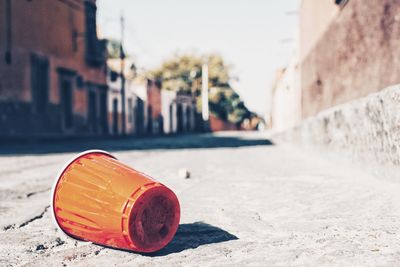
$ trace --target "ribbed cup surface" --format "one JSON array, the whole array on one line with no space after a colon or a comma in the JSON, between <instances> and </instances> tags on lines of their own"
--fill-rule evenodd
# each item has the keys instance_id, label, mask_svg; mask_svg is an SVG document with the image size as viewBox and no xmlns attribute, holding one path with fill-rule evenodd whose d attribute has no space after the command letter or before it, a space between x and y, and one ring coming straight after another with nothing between
<instances>
[{"instance_id":1,"label":"ribbed cup surface","mask_svg":"<svg viewBox=\"0 0 400 267\"><path fill-rule=\"evenodd\" d=\"M125 165L107 154L94 152L78 157L64 170L55 187L53 202L53 209L56 220L61 229L67 234L75 238L113 247L143 252L152 252L160 249L170 242L178 227L180 214L179 203L174 193L163 185L155 181L148 176Z\"/></svg>"}]
</instances>

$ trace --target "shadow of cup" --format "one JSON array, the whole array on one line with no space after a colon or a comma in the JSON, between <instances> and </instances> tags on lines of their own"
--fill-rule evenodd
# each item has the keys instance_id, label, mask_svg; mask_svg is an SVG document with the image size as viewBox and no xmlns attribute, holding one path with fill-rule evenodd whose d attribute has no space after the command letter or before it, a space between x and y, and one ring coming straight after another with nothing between
<instances>
[{"instance_id":1,"label":"shadow of cup","mask_svg":"<svg viewBox=\"0 0 400 267\"><path fill-rule=\"evenodd\" d=\"M173 253L177 253L189 249L194 249L200 246L210 244L220 243L239 239L238 237L218 227L202 222L193 222L195 223L184 224L180 224L173 240L163 249L157 252L149 254L147 255L154 257L161 256L165 256Z\"/></svg>"}]
</instances>

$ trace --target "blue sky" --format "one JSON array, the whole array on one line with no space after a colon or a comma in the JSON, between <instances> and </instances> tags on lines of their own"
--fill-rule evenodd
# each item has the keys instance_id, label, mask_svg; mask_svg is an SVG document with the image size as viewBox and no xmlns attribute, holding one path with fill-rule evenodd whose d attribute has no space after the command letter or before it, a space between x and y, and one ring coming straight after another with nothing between
<instances>
[{"instance_id":1,"label":"blue sky","mask_svg":"<svg viewBox=\"0 0 400 267\"><path fill-rule=\"evenodd\" d=\"M298 10L298 0L149 0L98 0L98 21L102 37L120 38L119 17L122 11L125 17L126 31L125 44L127 52L134 57L139 66L148 69L160 65L162 61L170 57L175 53L193 52L198 53L218 53L222 55L228 64L233 66L232 73L239 78L238 82L233 84L235 89L244 100L247 106L256 112L263 113L268 110L268 96L275 69L286 64L293 52L297 29L298 16L292 13Z\"/></svg>"}]
</instances>

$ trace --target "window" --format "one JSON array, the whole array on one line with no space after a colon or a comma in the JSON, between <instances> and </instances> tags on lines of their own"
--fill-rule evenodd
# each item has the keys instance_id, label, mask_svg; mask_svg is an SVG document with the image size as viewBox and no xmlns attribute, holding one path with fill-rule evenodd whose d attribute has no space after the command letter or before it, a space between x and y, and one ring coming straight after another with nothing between
<instances>
[{"instance_id":1,"label":"window","mask_svg":"<svg viewBox=\"0 0 400 267\"><path fill-rule=\"evenodd\" d=\"M115 98L112 103L113 104L112 115L112 120L113 126L112 131L113 129L113 134L118 134L119 132L119 122L118 105L118 100Z\"/></svg>"},{"instance_id":2,"label":"window","mask_svg":"<svg viewBox=\"0 0 400 267\"><path fill-rule=\"evenodd\" d=\"M85 45L85 58L87 63L91 66L98 67L102 65L105 61L105 47L106 43L98 40L96 29L96 5L92 1L86 0L85 3Z\"/></svg>"},{"instance_id":3,"label":"window","mask_svg":"<svg viewBox=\"0 0 400 267\"><path fill-rule=\"evenodd\" d=\"M73 93L72 82L68 79L61 78L60 84L61 102L62 121L64 129L67 130L71 129L73 125Z\"/></svg>"},{"instance_id":4,"label":"window","mask_svg":"<svg viewBox=\"0 0 400 267\"><path fill-rule=\"evenodd\" d=\"M111 70L109 75L110 77L110 81L112 82L116 82L119 76L119 73L116 72Z\"/></svg>"},{"instance_id":5,"label":"window","mask_svg":"<svg viewBox=\"0 0 400 267\"><path fill-rule=\"evenodd\" d=\"M107 93L106 89L103 88L101 92L100 93L100 101L99 105L100 111L99 109L100 120L101 130L103 134L109 133L108 132L108 122L107 103L108 99L107 97Z\"/></svg>"},{"instance_id":6,"label":"window","mask_svg":"<svg viewBox=\"0 0 400 267\"><path fill-rule=\"evenodd\" d=\"M12 11L11 0L7 0L5 3L5 28L6 32L5 37L5 60L6 64L10 65L12 62L12 55L11 51L12 45Z\"/></svg>"},{"instance_id":7,"label":"window","mask_svg":"<svg viewBox=\"0 0 400 267\"><path fill-rule=\"evenodd\" d=\"M76 77L76 72L72 70L61 67L57 68L59 83L60 107L61 114L61 118L60 122L63 130L69 132L73 131L74 125L74 86Z\"/></svg>"},{"instance_id":8,"label":"window","mask_svg":"<svg viewBox=\"0 0 400 267\"><path fill-rule=\"evenodd\" d=\"M33 111L39 113L45 113L48 102L49 82L49 63L47 58L33 54L31 56L31 85L32 101Z\"/></svg>"},{"instance_id":9,"label":"window","mask_svg":"<svg viewBox=\"0 0 400 267\"><path fill-rule=\"evenodd\" d=\"M128 121L131 123L133 123L133 105L132 98L129 98L128 101Z\"/></svg>"},{"instance_id":10,"label":"window","mask_svg":"<svg viewBox=\"0 0 400 267\"><path fill-rule=\"evenodd\" d=\"M97 98L95 90L89 89L88 94L88 117L89 127L92 132L97 132L98 121L97 120Z\"/></svg>"},{"instance_id":11,"label":"window","mask_svg":"<svg viewBox=\"0 0 400 267\"><path fill-rule=\"evenodd\" d=\"M349 0L335 0L335 4L341 7L344 7L347 3Z\"/></svg>"}]
</instances>

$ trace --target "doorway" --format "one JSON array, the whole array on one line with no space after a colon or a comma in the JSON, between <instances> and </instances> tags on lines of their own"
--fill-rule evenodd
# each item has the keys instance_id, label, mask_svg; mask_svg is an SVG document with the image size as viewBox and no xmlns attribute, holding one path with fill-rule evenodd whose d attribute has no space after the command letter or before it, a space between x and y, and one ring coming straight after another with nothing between
<instances>
[{"instance_id":1,"label":"doorway","mask_svg":"<svg viewBox=\"0 0 400 267\"><path fill-rule=\"evenodd\" d=\"M96 133L98 128L97 117L97 101L96 92L94 91L89 91L88 94L88 117L89 127L91 132Z\"/></svg>"},{"instance_id":2,"label":"doorway","mask_svg":"<svg viewBox=\"0 0 400 267\"><path fill-rule=\"evenodd\" d=\"M73 126L73 97L72 84L71 80L63 78L62 78L60 83L61 103L62 122L64 130L71 130Z\"/></svg>"},{"instance_id":3,"label":"doorway","mask_svg":"<svg viewBox=\"0 0 400 267\"><path fill-rule=\"evenodd\" d=\"M49 92L49 62L46 57L39 56L35 54L31 54L31 89L32 97L33 111L41 114L45 113L48 104Z\"/></svg>"},{"instance_id":4,"label":"doorway","mask_svg":"<svg viewBox=\"0 0 400 267\"><path fill-rule=\"evenodd\" d=\"M101 130L103 134L107 134L108 132L108 127L107 108L107 103L108 99L107 97L107 93L103 91L103 92L100 93L100 112L99 110L100 116L100 124Z\"/></svg>"},{"instance_id":5,"label":"doorway","mask_svg":"<svg viewBox=\"0 0 400 267\"><path fill-rule=\"evenodd\" d=\"M183 127L184 129L183 120L183 109L182 104L178 103L177 106L177 131L178 133L182 133L184 131Z\"/></svg>"},{"instance_id":6,"label":"doorway","mask_svg":"<svg viewBox=\"0 0 400 267\"><path fill-rule=\"evenodd\" d=\"M119 127L118 118L119 120L118 111L118 101L117 99L113 99L113 107L112 111L113 123L113 134L116 135L118 134Z\"/></svg>"}]
</instances>

